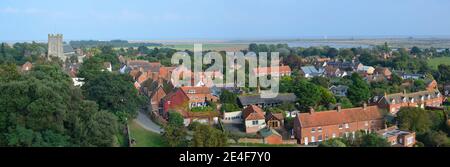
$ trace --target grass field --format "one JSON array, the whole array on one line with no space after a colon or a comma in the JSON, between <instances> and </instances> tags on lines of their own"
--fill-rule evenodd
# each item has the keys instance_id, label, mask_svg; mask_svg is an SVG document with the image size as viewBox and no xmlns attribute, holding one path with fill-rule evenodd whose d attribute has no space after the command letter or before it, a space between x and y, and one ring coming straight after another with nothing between
<instances>
[{"instance_id":1,"label":"grass field","mask_svg":"<svg viewBox=\"0 0 450 167\"><path fill-rule=\"evenodd\" d=\"M238 51L243 50L248 48L248 44L230 44L224 43L222 44L203 44L203 50L223 51ZM166 44L162 47L174 48L172 49L181 50L193 50L194 46L194 44Z\"/></svg>"},{"instance_id":2,"label":"grass field","mask_svg":"<svg viewBox=\"0 0 450 167\"><path fill-rule=\"evenodd\" d=\"M450 65L450 57L436 57L438 58L433 58L429 60L428 61L429 66L433 68L433 69L437 69L440 64L443 64Z\"/></svg>"},{"instance_id":3,"label":"grass field","mask_svg":"<svg viewBox=\"0 0 450 167\"><path fill-rule=\"evenodd\" d=\"M150 132L146 130L141 127L135 122L133 121L129 123L130 134L131 138L136 140L136 144L132 146L135 147L165 147L164 139L160 136L162 135L152 132Z\"/></svg>"}]
</instances>

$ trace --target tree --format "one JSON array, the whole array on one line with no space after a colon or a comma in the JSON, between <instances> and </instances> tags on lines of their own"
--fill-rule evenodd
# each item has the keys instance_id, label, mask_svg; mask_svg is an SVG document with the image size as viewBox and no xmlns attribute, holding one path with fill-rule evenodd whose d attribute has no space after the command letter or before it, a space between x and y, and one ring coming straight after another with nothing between
<instances>
[{"instance_id":1,"label":"tree","mask_svg":"<svg viewBox=\"0 0 450 167\"><path fill-rule=\"evenodd\" d=\"M107 72L103 72L98 75L95 75L92 80L88 80L82 88L83 88L85 96L90 100L95 101L99 104L99 108L102 110L106 110L111 112L118 116L120 121L124 121L128 118L132 118L136 116L139 109L146 101L145 97L139 95L137 90L132 84L132 80L129 76L125 75L117 74Z\"/></svg>"},{"instance_id":2,"label":"tree","mask_svg":"<svg viewBox=\"0 0 450 167\"><path fill-rule=\"evenodd\" d=\"M84 146L92 146L109 147L113 145L115 141L113 137L117 132L118 126L117 122L117 118L111 113L104 111L98 111L94 110L93 109L91 118L87 120L85 124L86 128L85 132L86 134L84 137L84 141L82 142Z\"/></svg>"},{"instance_id":3,"label":"tree","mask_svg":"<svg viewBox=\"0 0 450 167\"><path fill-rule=\"evenodd\" d=\"M334 58L338 56L339 52L336 48L330 48L329 50L328 48L327 57L334 59L332 58Z\"/></svg>"},{"instance_id":4,"label":"tree","mask_svg":"<svg viewBox=\"0 0 450 167\"><path fill-rule=\"evenodd\" d=\"M374 133L372 133L368 134L362 135L361 140L362 141L360 147L389 147L391 146L389 142L384 138Z\"/></svg>"},{"instance_id":5,"label":"tree","mask_svg":"<svg viewBox=\"0 0 450 167\"><path fill-rule=\"evenodd\" d=\"M370 98L371 94L369 87L369 86L362 78L359 74L355 73L353 73L351 77L352 83L349 87L348 92L348 98L353 104L354 105L360 105L364 102L365 102Z\"/></svg>"},{"instance_id":6,"label":"tree","mask_svg":"<svg viewBox=\"0 0 450 167\"><path fill-rule=\"evenodd\" d=\"M319 102L323 105L335 104L336 102L336 100L332 92L331 92L327 89L323 87L319 87L319 89L321 93L321 102Z\"/></svg>"},{"instance_id":7,"label":"tree","mask_svg":"<svg viewBox=\"0 0 450 167\"><path fill-rule=\"evenodd\" d=\"M174 147L179 147L186 146L187 141L186 136L187 138L187 133L185 128L183 127L172 124L170 124L165 126L164 127L164 132L162 132L162 135L165 140L169 146Z\"/></svg>"},{"instance_id":8,"label":"tree","mask_svg":"<svg viewBox=\"0 0 450 167\"><path fill-rule=\"evenodd\" d=\"M446 83L450 83L450 65L446 65L442 64L438 66L439 76L439 80L442 82Z\"/></svg>"},{"instance_id":9,"label":"tree","mask_svg":"<svg viewBox=\"0 0 450 167\"><path fill-rule=\"evenodd\" d=\"M319 144L319 147L346 147L346 144L341 140L343 139L338 138L335 138L331 139L324 141Z\"/></svg>"},{"instance_id":10,"label":"tree","mask_svg":"<svg viewBox=\"0 0 450 167\"><path fill-rule=\"evenodd\" d=\"M426 146L437 147L441 147L449 143L449 141L446 133L441 131L430 131L425 134L425 138L424 141L423 141Z\"/></svg>"},{"instance_id":11,"label":"tree","mask_svg":"<svg viewBox=\"0 0 450 167\"><path fill-rule=\"evenodd\" d=\"M312 107L317 107L321 100L321 92L319 88L315 85L303 79L301 79L295 82L297 83L295 84L293 89L293 93L297 96L299 105L299 109L304 112L308 112L311 106Z\"/></svg>"},{"instance_id":12,"label":"tree","mask_svg":"<svg viewBox=\"0 0 450 167\"><path fill-rule=\"evenodd\" d=\"M184 125L184 120L183 116L179 113L175 111L169 111L168 117L169 123L168 121L169 125L172 125L176 127L183 127Z\"/></svg>"},{"instance_id":13,"label":"tree","mask_svg":"<svg viewBox=\"0 0 450 167\"><path fill-rule=\"evenodd\" d=\"M98 111L98 107L95 102L83 100L82 93L80 89L73 86L68 75L61 71L60 68L50 65L41 65L37 64L29 73L20 74L20 77L6 82L0 80L0 146L52 147L69 146L112 146L114 143L114 137L117 133L117 120L114 116L105 112Z\"/></svg>"},{"instance_id":14,"label":"tree","mask_svg":"<svg viewBox=\"0 0 450 167\"><path fill-rule=\"evenodd\" d=\"M421 49L416 46L414 46L413 48L412 46L411 53L411 54L416 55L420 54L422 51Z\"/></svg>"},{"instance_id":15,"label":"tree","mask_svg":"<svg viewBox=\"0 0 450 167\"><path fill-rule=\"evenodd\" d=\"M282 77L280 81L280 85L279 90L280 88L280 93L285 93L292 92L294 85L292 77L288 76L284 76L286 77Z\"/></svg>"},{"instance_id":16,"label":"tree","mask_svg":"<svg viewBox=\"0 0 450 167\"><path fill-rule=\"evenodd\" d=\"M405 108L401 108L397 114L397 119L399 123L399 126L401 129L414 131L418 133L423 133L427 132L431 129L432 123L428 112L427 111L420 108L412 107L403 107Z\"/></svg>"},{"instance_id":17,"label":"tree","mask_svg":"<svg viewBox=\"0 0 450 167\"><path fill-rule=\"evenodd\" d=\"M193 137L191 141L191 146L196 147L224 147L228 145L227 143L228 139L227 134L223 132L208 125L198 125L194 131Z\"/></svg>"},{"instance_id":18,"label":"tree","mask_svg":"<svg viewBox=\"0 0 450 167\"><path fill-rule=\"evenodd\" d=\"M348 108L352 108L354 107L350 100L346 97L339 97L336 99L337 103L339 103L343 110L344 109Z\"/></svg>"},{"instance_id":19,"label":"tree","mask_svg":"<svg viewBox=\"0 0 450 167\"><path fill-rule=\"evenodd\" d=\"M328 78L323 77L319 76L315 76L317 77L313 77L311 80L311 84L312 83L327 89L330 87L330 79Z\"/></svg>"},{"instance_id":20,"label":"tree","mask_svg":"<svg viewBox=\"0 0 450 167\"><path fill-rule=\"evenodd\" d=\"M222 103L228 103L235 104L237 101L237 96L236 94L231 92L227 90L223 90L220 96L220 99Z\"/></svg>"}]
</instances>

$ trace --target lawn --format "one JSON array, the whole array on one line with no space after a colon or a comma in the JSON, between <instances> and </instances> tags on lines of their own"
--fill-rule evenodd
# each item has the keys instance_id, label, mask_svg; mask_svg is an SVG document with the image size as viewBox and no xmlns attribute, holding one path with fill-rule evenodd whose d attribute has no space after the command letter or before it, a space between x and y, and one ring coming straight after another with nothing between
<instances>
[{"instance_id":1,"label":"lawn","mask_svg":"<svg viewBox=\"0 0 450 167\"><path fill-rule=\"evenodd\" d=\"M437 69L440 64L443 64L450 65L450 57L435 57L437 58L433 58L429 60L428 61L429 66L434 69Z\"/></svg>"},{"instance_id":2,"label":"lawn","mask_svg":"<svg viewBox=\"0 0 450 167\"><path fill-rule=\"evenodd\" d=\"M144 129L134 121L133 121L129 123L130 134L131 138L136 140L136 144L132 146L135 147L164 147L166 146L164 142L164 140L161 135L153 132L148 131Z\"/></svg>"}]
</instances>

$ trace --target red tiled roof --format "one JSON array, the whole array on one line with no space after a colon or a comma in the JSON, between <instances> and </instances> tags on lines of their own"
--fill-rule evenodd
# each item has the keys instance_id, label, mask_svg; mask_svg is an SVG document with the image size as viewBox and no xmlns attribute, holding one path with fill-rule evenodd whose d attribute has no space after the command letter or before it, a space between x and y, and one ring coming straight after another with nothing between
<instances>
[{"instance_id":1,"label":"red tiled roof","mask_svg":"<svg viewBox=\"0 0 450 167\"><path fill-rule=\"evenodd\" d=\"M332 125L336 125L346 123L351 123L353 122L364 121L382 119L383 117L377 106L370 106L365 109L361 107L357 108L343 109L339 112L336 110L325 111L321 112L304 113L298 114L300 115L296 118L300 120L301 127L314 127Z\"/></svg>"},{"instance_id":2,"label":"red tiled roof","mask_svg":"<svg viewBox=\"0 0 450 167\"><path fill-rule=\"evenodd\" d=\"M264 111L259 107L255 105L251 105L244 109L243 111L243 115L245 120L260 120L265 119L264 115Z\"/></svg>"},{"instance_id":3,"label":"red tiled roof","mask_svg":"<svg viewBox=\"0 0 450 167\"><path fill-rule=\"evenodd\" d=\"M272 69L275 69L272 67L264 67L260 68L254 68L253 70L253 74L271 74ZM279 67L279 72L277 73L287 73L291 72L291 68L288 66L279 66L278 69Z\"/></svg>"}]
</instances>

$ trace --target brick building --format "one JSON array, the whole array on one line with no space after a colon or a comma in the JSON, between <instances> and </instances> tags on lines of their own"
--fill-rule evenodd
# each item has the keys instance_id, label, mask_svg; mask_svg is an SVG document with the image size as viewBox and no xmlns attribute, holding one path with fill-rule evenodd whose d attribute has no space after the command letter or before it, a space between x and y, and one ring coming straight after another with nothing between
<instances>
[{"instance_id":1,"label":"brick building","mask_svg":"<svg viewBox=\"0 0 450 167\"><path fill-rule=\"evenodd\" d=\"M415 132L399 130L400 129L396 126L394 126L389 128L377 131L377 135L378 134L383 137L386 138L391 145L395 147L412 147L415 145L416 141L416 136Z\"/></svg>"},{"instance_id":2,"label":"brick building","mask_svg":"<svg viewBox=\"0 0 450 167\"><path fill-rule=\"evenodd\" d=\"M365 131L366 133L375 132L383 128L384 123L384 119L382 114L377 106L371 106L364 105L364 107L345 109L338 108L337 110L333 110L320 112L316 112L312 110L308 113L300 113L294 121L294 133L299 143L306 145L319 143L328 139L339 137L354 137L356 132L361 131Z\"/></svg>"},{"instance_id":3,"label":"brick building","mask_svg":"<svg viewBox=\"0 0 450 167\"><path fill-rule=\"evenodd\" d=\"M266 127L265 116L264 117L265 114L263 110L259 107L255 105L250 105L242 111L242 115L244 120L245 132L248 133L255 133L259 131L261 129Z\"/></svg>"},{"instance_id":4,"label":"brick building","mask_svg":"<svg viewBox=\"0 0 450 167\"><path fill-rule=\"evenodd\" d=\"M391 114L395 114L399 111L401 107L419 107L425 109L426 106L436 107L440 107L442 104L444 99L442 94L439 92L440 91L436 89L431 91L430 90L410 93L402 92L404 93L390 94L385 94L384 96L380 97L375 97L371 100L373 104L377 104L380 108L387 109Z\"/></svg>"}]
</instances>

